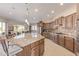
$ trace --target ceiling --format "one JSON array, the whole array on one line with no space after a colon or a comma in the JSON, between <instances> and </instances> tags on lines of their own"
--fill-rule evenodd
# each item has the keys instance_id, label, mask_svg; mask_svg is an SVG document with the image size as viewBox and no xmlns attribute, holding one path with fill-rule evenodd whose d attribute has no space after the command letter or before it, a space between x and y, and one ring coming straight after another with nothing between
<instances>
[{"instance_id":1,"label":"ceiling","mask_svg":"<svg viewBox=\"0 0 79 59\"><path fill-rule=\"evenodd\" d=\"M27 19L29 23L36 23L42 20L46 20L44 19L48 20L46 19L50 20L48 19L52 18L58 14L59 14L63 11L68 9L69 8L70 8L74 5L76 4L65 4L61 6L59 3L27 3L29 4L25 3L0 3L0 17L1 17L11 20L24 24L26 19ZM52 9L54 12L55 13L51 13ZM28 7L28 11L27 10ZM28 13L28 16L27 14Z\"/></svg>"}]
</instances>

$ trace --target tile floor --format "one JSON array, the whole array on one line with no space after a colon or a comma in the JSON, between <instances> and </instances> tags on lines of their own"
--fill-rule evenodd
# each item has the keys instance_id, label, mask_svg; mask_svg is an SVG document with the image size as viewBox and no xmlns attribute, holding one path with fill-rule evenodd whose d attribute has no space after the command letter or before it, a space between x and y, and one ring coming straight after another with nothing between
<instances>
[{"instance_id":1,"label":"tile floor","mask_svg":"<svg viewBox=\"0 0 79 59\"><path fill-rule=\"evenodd\" d=\"M75 56L75 54L64 48L63 47L56 44L50 40L49 39L45 39L45 49L44 56Z\"/></svg>"}]
</instances>

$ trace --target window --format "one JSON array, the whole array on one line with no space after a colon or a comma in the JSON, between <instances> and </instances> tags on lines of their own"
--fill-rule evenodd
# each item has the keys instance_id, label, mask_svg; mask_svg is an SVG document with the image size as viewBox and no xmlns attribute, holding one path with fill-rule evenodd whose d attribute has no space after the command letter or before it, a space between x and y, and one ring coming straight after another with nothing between
<instances>
[{"instance_id":1,"label":"window","mask_svg":"<svg viewBox=\"0 0 79 59\"><path fill-rule=\"evenodd\" d=\"M22 25L14 25L14 31L17 32L21 32L25 30L24 26Z\"/></svg>"},{"instance_id":2,"label":"window","mask_svg":"<svg viewBox=\"0 0 79 59\"><path fill-rule=\"evenodd\" d=\"M33 30L37 31L37 25L33 25L32 27L32 31Z\"/></svg>"},{"instance_id":3,"label":"window","mask_svg":"<svg viewBox=\"0 0 79 59\"><path fill-rule=\"evenodd\" d=\"M0 22L0 33L4 33L5 31L5 22Z\"/></svg>"},{"instance_id":4,"label":"window","mask_svg":"<svg viewBox=\"0 0 79 59\"><path fill-rule=\"evenodd\" d=\"M37 37L37 25L32 25L32 30L31 28L32 32L31 35L32 33L32 37Z\"/></svg>"}]
</instances>

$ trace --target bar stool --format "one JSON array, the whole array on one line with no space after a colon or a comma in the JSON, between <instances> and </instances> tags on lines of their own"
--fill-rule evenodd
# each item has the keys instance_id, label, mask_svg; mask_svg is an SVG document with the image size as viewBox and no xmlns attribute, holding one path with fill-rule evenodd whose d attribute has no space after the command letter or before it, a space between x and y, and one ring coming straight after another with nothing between
<instances>
[{"instance_id":1,"label":"bar stool","mask_svg":"<svg viewBox=\"0 0 79 59\"><path fill-rule=\"evenodd\" d=\"M7 56L14 56L21 51L22 51L22 48L14 44L13 45L13 46L8 47L8 44L6 39L2 39L0 36L0 42L2 46L4 53L6 53Z\"/></svg>"}]
</instances>

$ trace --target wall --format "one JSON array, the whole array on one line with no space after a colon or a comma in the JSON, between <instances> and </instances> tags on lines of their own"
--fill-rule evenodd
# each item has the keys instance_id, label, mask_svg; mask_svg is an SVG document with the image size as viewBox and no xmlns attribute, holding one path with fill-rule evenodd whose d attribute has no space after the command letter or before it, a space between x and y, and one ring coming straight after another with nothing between
<instances>
[{"instance_id":1,"label":"wall","mask_svg":"<svg viewBox=\"0 0 79 59\"><path fill-rule=\"evenodd\" d=\"M55 18L51 19L54 21L55 19L62 16L66 16L74 13L77 12L77 5L75 5L70 8L57 15L53 17Z\"/></svg>"}]
</instances>

